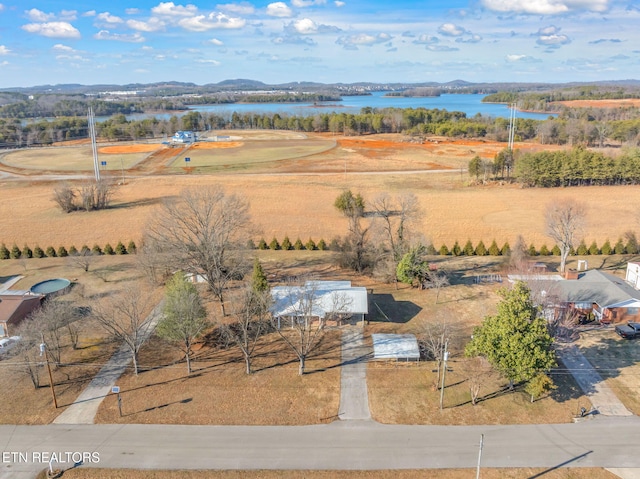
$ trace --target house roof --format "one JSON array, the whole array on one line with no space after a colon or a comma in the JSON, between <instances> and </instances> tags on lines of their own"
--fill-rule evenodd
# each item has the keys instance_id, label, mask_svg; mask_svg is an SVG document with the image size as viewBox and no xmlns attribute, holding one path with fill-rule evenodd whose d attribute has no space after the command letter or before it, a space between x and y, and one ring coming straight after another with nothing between
<instances>
[{"instance_id":1,"label":"house roof","mask_svg":"<svg viewBox=\"0 0 640 479\"><path fill-rule=\"evenodd\" d=\"M420 356L419 346L415 335L411 334L372 334L374 353L374 359L412 359L417 360Z\"/></svg>"},{"instance_id":2,"label":"house roof","mask_svg":"<svg viewBox=\"0 0 640 479\"><path fill-rule=\"evenodd\" d=\"M28 293L22 294L17 294L13 291L5 291L0 296L0 321L9 324L16 324L28 315L40 305L44 295Z\"/></svg>"},{"instance_id":3,"label":"house roof","mask_svg":"<svg viewBox=\"0 0 640 479\"><path fill-rule=\"evenodd\" d=\"M323 318L330 313L347 314L368 314L368 307L367 290L363 287L352 287L350 281L307 281L304 286L276 286L271 289L271 293L274 303L271 309L273 315L277 317L284 316L305 316L309 315Z\"/></svg>"},{"instance_id":4,"label":"house roof","mask_svg":"<svg viewBox=\"0 0 640 479\"><path fill-rule=\"evenodd\" d=\"M632 304L640 300L640 291L636 289L621 278L598 270L590 270L580 275L577 280L571 280L559 281L557 284L561 291L564 298L567 302L593 302L604 308Z\"/></svg>"}]
</instances>

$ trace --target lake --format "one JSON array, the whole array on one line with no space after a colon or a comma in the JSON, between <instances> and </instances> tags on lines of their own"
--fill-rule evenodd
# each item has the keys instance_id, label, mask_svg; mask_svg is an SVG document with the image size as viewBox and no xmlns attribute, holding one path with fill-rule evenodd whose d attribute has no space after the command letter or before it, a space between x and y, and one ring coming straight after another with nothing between
<instances>
[{"instance_id":1,"label":"lake","mask_svg":"<svg viewBox=\"0 0 640 479\"><path fill-rule=\"evenodd\" d=\"M438 97L426 97L410 98L393 96L389 97L384 96L386 92L375 92L371 95L357 96L345 96L341 102L329 102L319 105L312 103L242 103L214 105L192 105L188 107L193 111L198 111L204 114L216 114L229 119L234 111L240 114L249 113L278 113L282 115L311 116L322 113L341 112L355 114L360 112L364 107L381 108L393 107L398 108L422 108L464 112L469 118L478 114L491 117L509 117L510 111L505 104L482 103L482 99L487 95L475 94L445 94ZM139 120L155 116L159 119L169 119L172 115L181 116L184 112L161 114L135 114L127 115L127 120ZM516 117L543 120L556 115L545 113L522 112L518 111ZM103 121L106 117L96 119L96 121Z\"/></svg>"}]
</instances>

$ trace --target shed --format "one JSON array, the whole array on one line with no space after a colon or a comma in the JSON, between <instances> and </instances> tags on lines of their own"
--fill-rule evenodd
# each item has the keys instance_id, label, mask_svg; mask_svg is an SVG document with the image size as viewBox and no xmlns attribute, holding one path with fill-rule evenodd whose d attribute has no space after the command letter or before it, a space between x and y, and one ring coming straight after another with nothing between
<instances>
[{"instance_id":1,"label":"shed","mask_svg":"<svg viewBox=\"0 0 640 479\"><path fill-rule=\"evenodd\" d=\"M375 360L393 360L418 361L420 357L420 352L416 336L412 334L372 334L374 357Z\"/></svg>"}]
</instances>

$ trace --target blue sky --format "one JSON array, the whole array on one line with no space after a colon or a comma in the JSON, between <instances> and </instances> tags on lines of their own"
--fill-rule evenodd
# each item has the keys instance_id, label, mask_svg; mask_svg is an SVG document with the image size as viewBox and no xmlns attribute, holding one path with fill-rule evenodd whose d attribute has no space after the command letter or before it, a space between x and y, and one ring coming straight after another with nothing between
<instances>
[{"instance_id":1,"label":"blue sky","mask_svg":"<svg viewBox=\"0 0 640 479\"><path fill-rule=\"evenodd\" d=\"M0 0L0 88L65 83L89 84L185 81L203 84L242 77L272 83L295 81L342 82L407 82L465 80L473 82L555 82L640 79L640 3L620 0L471 0L429 1L331 0L247 1L220 3L199 1L192 3L134 0L93 2L57 0Z\"/></svg>"}]
</instances>

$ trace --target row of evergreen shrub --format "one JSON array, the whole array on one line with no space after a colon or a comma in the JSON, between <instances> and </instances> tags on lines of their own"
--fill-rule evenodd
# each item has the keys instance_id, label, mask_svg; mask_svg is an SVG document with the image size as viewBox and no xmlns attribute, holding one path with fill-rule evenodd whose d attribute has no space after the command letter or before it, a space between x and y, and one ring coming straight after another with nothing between
<instances>
[{"instance_id":1,"label":"row of evergreen shrub","mask_svg":"<svg viewBox=\"0 0 640 479\"><path fill-rule=\"evenodd\" d=\"M281 242L281 244L275 236L268 244L264 238L261 238L256 245L253 240L249 240L247 245L249 249L269 250L319 250L323 251L332 249L335 250L339 249L339 245L337 239L335 239L328 245L323 238L316 243L313 239L309 238L304 244L299 237L293 244L287 235Z\"/></svg>"},{"instance_id":2,"label":"row of evergreen shrub","mask_svg":"<svg viewBox=\"0 0 640 479\"><path fill-rule=\"evenodd\" d=\"M37 245L32 250L26 243L21 249L15 244L9 249L4 242L0 246L0 259L40 258L51 257L63 257L93 254L91 255L115 255L134 254L138 251L134 241L129 241L127 248L122 242L118 242L114 249L108 242L103 248L96 244L91 248L84 244L79 250L73 245L68 249L63 246L56 248L49 246L44 249Z\"/></svg>"}]
</instances>

